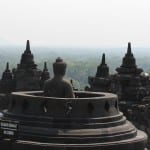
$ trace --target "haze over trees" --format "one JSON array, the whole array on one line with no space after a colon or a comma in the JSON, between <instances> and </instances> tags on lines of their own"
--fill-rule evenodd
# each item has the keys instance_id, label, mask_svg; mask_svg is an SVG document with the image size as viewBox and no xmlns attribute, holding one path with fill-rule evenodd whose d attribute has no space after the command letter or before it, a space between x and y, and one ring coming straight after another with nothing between
<instances>
[{"instance_id":1,"label":"haze over trees","mask_svg":"<svg viewBox=\"0 0 150 150\"><path fill-rule=\"evenodd\" d=\"M110 73L115 73L115 68L120 66L122 62L122 58L123 58L126 52L126 47L120 48L111 48L107 49L103 48L58 48L36 47L31 47L31 50L34 55L34 59L36 64L37 64L39 69L43 70L44 62L46 61L51 76L53 76L52 65L52 64L55 60L57 57L61 57L66 61L68 65L67 70L67 78L72 79L73 79L75 88L76 87L82 89L88 84L88 76L95 76L96 70L98 65L100 64L101 60L102 53L106 53L106 61L110 69ZM10 63L10 69L15 68L20 61L21 55L26 47L18 46L9 47L5 46L1 46L0 49L0 75L1 77L3 71L4 71L6 65L6 61ZM137 64L139 67L143 68L145 72L150 72L150 52L148 48L132 48L133 53L136 58Z\"/></svg>"}]
</instances>

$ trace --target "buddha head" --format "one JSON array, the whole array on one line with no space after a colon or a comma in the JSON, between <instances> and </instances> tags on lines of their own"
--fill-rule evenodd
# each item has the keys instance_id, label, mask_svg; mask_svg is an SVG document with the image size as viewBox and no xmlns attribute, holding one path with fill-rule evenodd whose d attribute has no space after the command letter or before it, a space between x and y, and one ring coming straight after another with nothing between
<instances>
[{"instance_id":1,"label":"buddha head","mask_svg":"<svg viewBox=\"0 0 150 150\"><path fill-rule=\"evenodd\" d=\"M62 58L59 57L55 60L57 61L53 63L53 71L55 76L64 76L66 71L67 64L64 62Z\"/></svg>"}]
</instances>

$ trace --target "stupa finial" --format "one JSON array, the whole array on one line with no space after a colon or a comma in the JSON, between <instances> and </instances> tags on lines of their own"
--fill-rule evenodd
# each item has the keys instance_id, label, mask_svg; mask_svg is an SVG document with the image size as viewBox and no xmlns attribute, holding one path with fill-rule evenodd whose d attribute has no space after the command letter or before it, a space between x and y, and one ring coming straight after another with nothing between
<instances>
[{"instance_id":1,"label":"stupa finial","mask_svg":"<svg viewBox=\"0 0 150 150\"><path fill-rule=\"evenodd\" d=\"M132 54L131 49L131 44L132 43L128 42L127 54Z\"/></svg>"},{"instance_id":2,"label":"stupa finial","mask_svg":"<svg viewBox=\"0 0 150 150\"><path fill-rule=\"evenodd\" d=\"M104 52L102 56L102 60L101 64L104 65L105 65L105 53Z\"/></svg>"},{"instance_id":3,"label":"stupa finial","mask_svg":"<svg viewBox=\"0 0 150 150\"><path fill-rule=\"evenodd\" d=\"M9 69L9 62L7 62L6 65L6 71L10 70Z\"/></svg>"},{"instance_id":4,"label":"stupa finial","mask_svg":"<svg viewBox=\"0 0 150 150\"><path fill-rule=\"evenodd\" d=\"M48 71L47 66L47 62L44 62L44 67L43 71Z\"/></svg>"},{"instance_id":5,"label":"stupa finial","mask_svg":"<svg viewBox=\"0 0 150 150\"><path fill-rule=\"evenodd\" d=\"M30 42L31 41L27 40L26 47L26 51L27 53L31 53L30 48Z\"/></svg>"}]
</instances>

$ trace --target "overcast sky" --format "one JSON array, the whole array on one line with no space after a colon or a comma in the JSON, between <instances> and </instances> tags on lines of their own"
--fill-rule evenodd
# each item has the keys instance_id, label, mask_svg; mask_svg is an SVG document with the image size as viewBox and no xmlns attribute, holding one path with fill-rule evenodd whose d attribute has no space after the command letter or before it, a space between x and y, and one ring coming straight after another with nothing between
<instances>
[{"instance_id":1,"label":"overcast sky","mask_svg":"<svg viewBox=\"0 0 150 150\"><path fill-rule=\"evenodd\" d=\"M131 41L135 47L150 47L150 0L0 0L0 43L6 43L19 44L23 45L28 38L31 41L33 45L57 46L61 47L62 46L95 47L121 47L126 46L128 41Z\"/></svg>"}]
</instances>

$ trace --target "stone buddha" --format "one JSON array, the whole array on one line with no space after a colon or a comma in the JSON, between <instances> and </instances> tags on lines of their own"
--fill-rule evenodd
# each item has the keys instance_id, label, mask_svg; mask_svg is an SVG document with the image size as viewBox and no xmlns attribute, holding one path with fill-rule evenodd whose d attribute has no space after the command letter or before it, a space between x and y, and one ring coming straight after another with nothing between
<instances>
[{"instance_id":1,"label":"stone buddha","mask_svg":"<svg viewBox=\"0 0 150 150\"><path fill-rule=\"evenodd\" d=\"M53 63L53 68L54 76L53 78L46 81L44 87L44 95L47 96L52 97L69 98L73 98L74 96L73 90L72 86L70 82L64 79L63 78L65 74L67 65L59 56L56 60L57 61Z\"/></svg>"}]
</instances>

